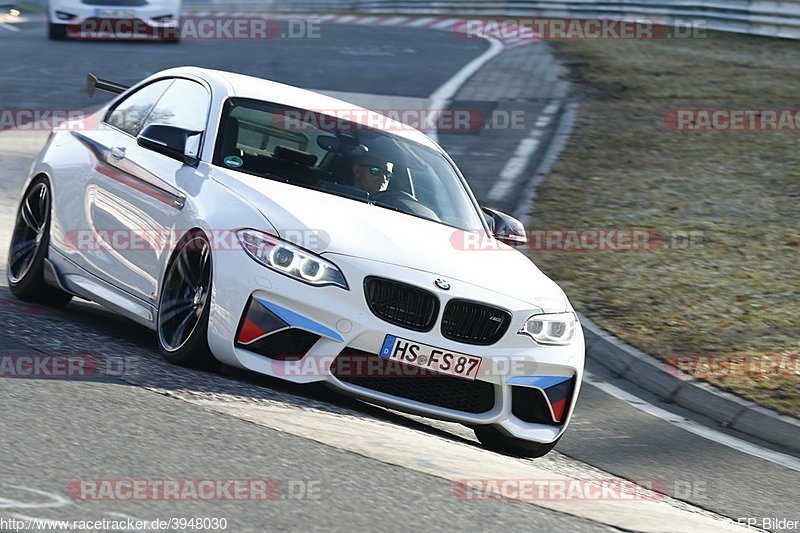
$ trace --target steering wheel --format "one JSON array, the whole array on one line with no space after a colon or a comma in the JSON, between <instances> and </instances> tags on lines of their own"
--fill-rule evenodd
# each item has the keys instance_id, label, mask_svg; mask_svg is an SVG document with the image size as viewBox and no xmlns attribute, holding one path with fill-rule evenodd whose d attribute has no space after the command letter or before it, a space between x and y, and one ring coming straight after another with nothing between
<instances>
[{"instance_id":1,"label":"steering wheel","mask_svg":"<svg viewBox=\"0 0 800 533\"><path fill-rule=\"evenodd\" d=\"M409 193L405 191L397 189L393 189L370 194L370 201L377 204L382 204L391 208L410 214L436 221L441 221L436 213L420 202Z\"/></svg>"},{"instance_id":2,"label":"steering wheel","mask_svg":"<svg viewBox=\"0 0 800 533\"><path fill-rule=\"evenodd\" d=\"M386 204L395 207L399 207L404 204L403 200L409 200L415 203L419 202L408 192L398 189L392 189L378 192L370 195L370 200Z\"/></svg>"}]
</instances>

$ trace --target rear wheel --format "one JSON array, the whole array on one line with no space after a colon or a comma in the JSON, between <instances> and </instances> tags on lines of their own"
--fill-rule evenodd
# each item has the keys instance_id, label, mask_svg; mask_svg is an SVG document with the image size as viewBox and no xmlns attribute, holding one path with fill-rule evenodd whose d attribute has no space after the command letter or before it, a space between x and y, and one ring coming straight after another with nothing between
<instances>
[{"instance_id":1,"label":"rear wheel","mask_svg":"<svg viewBox=\"0 0 800 533\"><path fill-rule=\"evenodd\" d=\"M493 426L488 425L474 427L473 429L478 439L483 445L492 450L507 454L521 457L536 458L544 456L554 448L560 439L560 437L551 443L543 444L516 438L506 435Z\"/></svg>"},{"instance_id":2,"label":"rear wheel","mask_svg":"<svg viewBox=\"0 0 800 533\"><path fill-rule=\"evenodd\" d=\"M182 239L174 253L163 280L157 321L159 342L162 353L168 361L180 365L204 369L215 369L220 365L211 353L207 339L212 277L211 258L211 246L205 235L200 230L193 230Z\"/></svg>"},{"instance_id":3,"label":"rear wheel","mask_svg":"<svg viewBox=\"0 0 800 533\"><path fill-rule=\"evenodd\" d=\"M57 306L66 305L73 296L45 283L44 278L44 262L48 252L52 197L50 184L47 178L42 176L33 181L24 195L18 210L10 245L7 268L7 277L11 292L17 297L23 300Z\"/></svg>"},{"instance_id":4,"label":"rear wheel","mask_svg":"<svg viewBox=\"0 0 800 533\"><path fill-rule=\"evenodd\" d=\"M52 40L63 40L67 38L67 24L56 24L52 22L48 24L48 38Z\"/></svg>"}]
</instances>

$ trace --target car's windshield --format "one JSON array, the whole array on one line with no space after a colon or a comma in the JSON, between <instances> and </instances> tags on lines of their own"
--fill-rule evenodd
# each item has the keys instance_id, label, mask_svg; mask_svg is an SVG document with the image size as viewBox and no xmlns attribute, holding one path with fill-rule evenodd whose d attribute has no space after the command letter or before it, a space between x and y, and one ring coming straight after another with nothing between
<instances>
[{"instance_id":1,"label":"car's windshield","mask_svg":"<svg viewBox=\"0 0 800 533\"><path fill-rule=\"evenodd\" d=\"M398 211L462 229L483 228L481 218L464 185L450 162L436 151L406 139L325 114L250 99L232 98L225 103L213 164L270 179L278 180Z\"/></svg>"}]
</instances>

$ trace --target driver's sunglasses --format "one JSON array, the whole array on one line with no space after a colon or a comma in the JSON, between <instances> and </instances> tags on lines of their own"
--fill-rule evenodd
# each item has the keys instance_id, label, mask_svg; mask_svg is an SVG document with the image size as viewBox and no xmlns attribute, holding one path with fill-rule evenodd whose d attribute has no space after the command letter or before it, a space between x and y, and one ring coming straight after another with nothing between
<instances>
[{"instance_id":1,"label":"driver's sunglasses","mask_svg":"<svg viewBox=\"0 0 800 533\"><path fill-rule=\"evenodd\" d=\"M363 164L359 163L359 166L362 166L363 168L367 168L370 173L374 176L379 176L383 175L388 181L393 177L393 173L389 170L385 170L379 167L368 165Z\"/></svg>"}]
</instances>

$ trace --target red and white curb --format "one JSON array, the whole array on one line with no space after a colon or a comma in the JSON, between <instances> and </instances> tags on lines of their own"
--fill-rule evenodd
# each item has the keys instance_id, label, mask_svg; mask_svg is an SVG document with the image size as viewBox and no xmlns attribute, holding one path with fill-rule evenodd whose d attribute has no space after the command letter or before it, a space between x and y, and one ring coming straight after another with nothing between
<instances>
[{"instance_id":1,"label":"red and white curb","mask_svg":"<svg viewBox=\"0 0 800 533\"><path fill-rule=\"evenodd\" d=\"M449 31L455 32L454 28L456 24L465 20L464 18L426 17L361 15L286 13L263 15L257 15L250 12L239 11L235 12L203 11L184 13L184 18L215 17L242 18L260 18L278 20L308 20L326 23L419 28ZM540 40L537 35L532 38L500 39L508 49Z\"/></svg>"}]
</instances>

